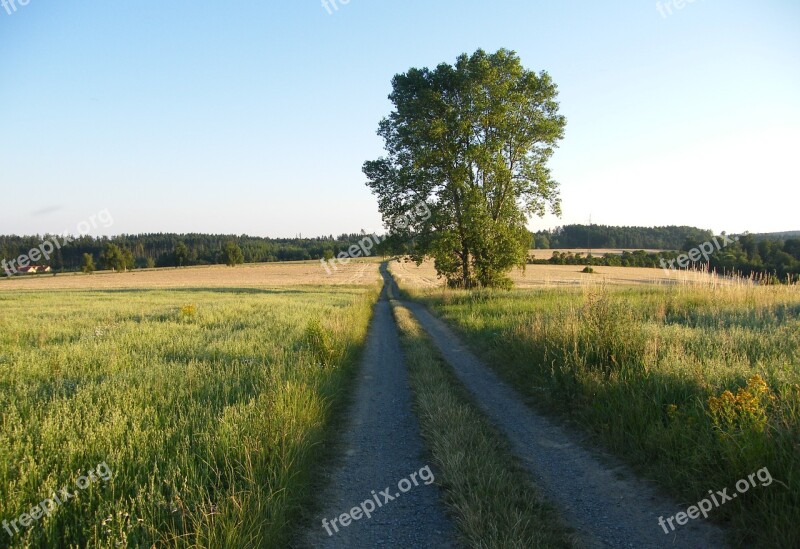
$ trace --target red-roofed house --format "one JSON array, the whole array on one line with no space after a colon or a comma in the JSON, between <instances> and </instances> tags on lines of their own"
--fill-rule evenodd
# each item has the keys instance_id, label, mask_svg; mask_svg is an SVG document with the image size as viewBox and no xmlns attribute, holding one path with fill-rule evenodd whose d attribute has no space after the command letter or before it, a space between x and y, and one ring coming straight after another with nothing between
<instances>
[{"instance_id":1,"label":"red-roofed house","mask_svg":"<svg viewBox=\"0 0 800 549\"><path fill-rule=\"evenodd\" d=\"M18 269L17 268L17 272L21 274L34 274L51 272L51 267L46 265L42 266L30 265L32 266L22 267Z\"/></svg>"}]
</instances>

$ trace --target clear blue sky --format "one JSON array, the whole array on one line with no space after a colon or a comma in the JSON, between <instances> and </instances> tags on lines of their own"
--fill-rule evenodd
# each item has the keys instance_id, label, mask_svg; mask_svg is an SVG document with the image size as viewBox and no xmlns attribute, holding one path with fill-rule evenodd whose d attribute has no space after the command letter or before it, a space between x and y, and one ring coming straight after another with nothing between
<instances>
[{"instance_id":1,"label":"clear blue sky","mask_svg":"<svg viewBox=\"0 0 800 549\"><path fill-rule=\"evenodd\" d=\"M30 0L23 6L17 2L0 11L0 233L32 234L71 229L103 208L111 212L115 224L92 233L215 232L269 236L314 235L382 229L375 200L364 184L361 165L383 153L376 125L388 113L391 76L410 68L454 61L459 53L507 48L517 51L527 68L548 71L559 86L562 112L568 119L566 137L550 165L562 186L564 216L531 221L533 230L572 222L636 225L688 224L716 230L757 232L800 229L797 149L800 142L800 1L696 0L662 15L652 1L410 0L352 0L330 15L317 0L255 0L224 2L176 0L154 2Z\"/></svg>"}]
</instances>

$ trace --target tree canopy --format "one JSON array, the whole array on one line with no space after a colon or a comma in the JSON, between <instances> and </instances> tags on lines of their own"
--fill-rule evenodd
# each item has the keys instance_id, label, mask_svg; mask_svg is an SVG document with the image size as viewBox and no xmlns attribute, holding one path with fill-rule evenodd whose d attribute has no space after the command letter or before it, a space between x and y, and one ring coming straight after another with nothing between
<instances>
[{"instance_id":1,"label":"tree canopy","mask_svg":"<svg viewBox=\"0 0 800 549\"><path fill-rule=\"evenodd\" d=\"M223 249L223 253L226 265L232 267L244 263L244 256L240 247L233 241L228 241Z\"/></svg>"},{"instance_id":2,"label":"tree canopy","mask_svg":"<svg viewBox=\"0 0 800 549\"><path fill-rule=\"evenodd\" d=\"M558 114L557 87L546 72L536 73L525 69L516 53L502 49L491 55L480 49L472 55L461 55L454 65L443 63L434 69L414 68L393 78L391 95L394 111L380 123L378 134L384 139L387 156L366 162L363 169L387 225L424 201L433 213L426 219L414 219L399 231L413 243L410 255L419 263L426 256L433 257L438 273L453 286L467 287L508 285L509 280L504 274L515 265L524 265L531 238L525 226L529 215L545 215L548 205L553 213L560 214L559 188L546 165L563 133L566 119Z\"/></svg>"},{"instance_id":3,"label":"tree canopy","mask_svg":"<svg viewBox=\"0 0 800 549\"><path fill-rule=\"evenodd\" d=\"M134 268L134 257L131 251L124 247L120 247L112 243L108 243L105 249L101 255L101 259L106 269L122 272Z\"/></svg>"},{"instance_id":4,"label":"tree canopy","mask_svg":"<svg viewBox=\"0 0 800 549\"><path fill-rule=\"evenodd\" d=\"M88 274L92 274L96 269L96 268L92 254L84 253L82 257L82 262L81 269L83 273Z\"/></svg>"},{"instance_id":5,"label":"tree canopy","mask_svg":"<svg viewBox=\"0 0 800 549\"><path fill-rule=\"evenodd\" d=\"M178 241L174 249L174 254L175 266L180 267L184 266L189 264L190 254L189 249L183 241Z\"/></svg>"}]
</instances>

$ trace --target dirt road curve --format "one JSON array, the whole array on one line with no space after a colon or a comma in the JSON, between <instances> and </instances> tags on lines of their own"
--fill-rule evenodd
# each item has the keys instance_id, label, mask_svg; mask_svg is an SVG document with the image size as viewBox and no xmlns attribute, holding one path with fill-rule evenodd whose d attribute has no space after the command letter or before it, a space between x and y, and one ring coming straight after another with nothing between
<instances>
[{"instance_id":1,"label":"dirt road curve","mask_svg":"<svg viewBox=\"0 0 800 549\"><path fill-rule=\"evenodd\" d=\"M376 304L354 403L350 414L348 431L344 438L345 458L343 464L335 471L327 492L323 497L322 511L302 545L326 548L372 548L376 547L435 548L455 547L455 533L440 504L436 484L427 485L419 480L402 494L397 484L428 465L416 418L412 412L412 398L396 327L384 287L380 301ZM337 521L338 532L330 525L331 536L321 524L324 517L329 523L374 497L383 505L374 511L369 519L363 517L343 528ZM394 499L387 502L382 492Z\"/></svg>"}]
</instances>

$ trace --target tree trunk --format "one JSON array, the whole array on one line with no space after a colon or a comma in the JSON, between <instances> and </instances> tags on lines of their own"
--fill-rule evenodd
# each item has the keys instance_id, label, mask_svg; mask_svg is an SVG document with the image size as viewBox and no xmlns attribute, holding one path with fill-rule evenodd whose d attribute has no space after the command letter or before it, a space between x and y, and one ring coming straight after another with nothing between
<instances>
[{"instance_id":1,"label":"tree trunk","mask_svg":"<svg viewBox=\"0 0 800 549\"><path fill-rule=\"evenodd\" d=\"M468 248L465 244L462 248L462 270L463 286L466 290L470 288L469 263L468 264L469 254Z\"/></svg>"}]
</instances>

